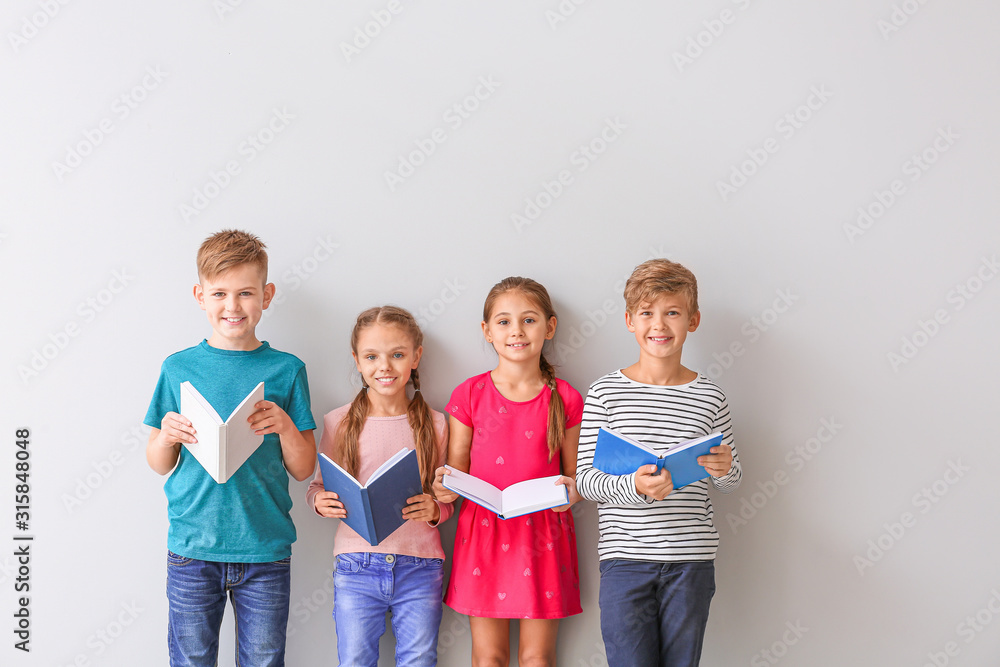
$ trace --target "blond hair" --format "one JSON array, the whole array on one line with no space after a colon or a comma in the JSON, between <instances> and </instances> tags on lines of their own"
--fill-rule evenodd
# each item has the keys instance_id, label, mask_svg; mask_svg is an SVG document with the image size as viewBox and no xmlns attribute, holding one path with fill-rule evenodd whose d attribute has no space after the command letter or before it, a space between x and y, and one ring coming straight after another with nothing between
<instances>
[{"instance_id":1,"label":"blond hair","mask_svg":"<svg viewBox=\"0 0 1000 667\"><path fill-rule=\"evenodd\" d=\"M643 303L651 303L661 296L667 294L677 294L685 296L688 300L692 315L699 310L697 281L693 273L681 264L662 258L648 260L636 267L627 281L623 293L627 312L634 313Z\"/></svg>"},{"instance_id":2,"label":"blond hair","mask_svg":"<svg viewBox=\"0 0 1000 667\"><path fill-rule=\"evenodd\" d=\"M265 244L256 235L240 230L222 230L206 238L198 250L197 259L198 274L200 279L213 279L237 266L247 264L255 266L260 270L265 284L267 279L268 258Z\"/></svg>"}]
</instances>

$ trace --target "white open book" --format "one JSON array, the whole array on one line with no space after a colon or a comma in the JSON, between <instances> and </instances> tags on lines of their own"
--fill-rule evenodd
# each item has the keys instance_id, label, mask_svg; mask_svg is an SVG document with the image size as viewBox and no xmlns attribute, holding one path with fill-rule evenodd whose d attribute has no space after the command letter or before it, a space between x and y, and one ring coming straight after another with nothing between
<instances>
[{"instance_id":1,"label":"white open book","mask_svg":"<svg viewBox=\"0 0 1000 667\"><path fill-rule=\"evenodd\" d=\"M180 387L181 403L181 414L191 421L196 432L197 444L183 444L218 483L225 483L252 454L263 441L263 435L256 435L247 420L256 411L255 404L264 399L264 383L260 382L224 422L212 406L190 382L183 382Z\"/></svg>"},{"instance_id":2,"label":"white open book","mask_svg":"<svg viewBox=\"0 0 1000 667\"><path fill-rule=\"evenodd\" d=\"M537 511L568 504L568 492L566 485L554 484L559 475L527 480L510 485L502 491L491 484L471 475L457 470L449 466L445 466L451 473L443 476L442 484L448 489L497 514L503 520Z\"/></svg>"}]
</instances>

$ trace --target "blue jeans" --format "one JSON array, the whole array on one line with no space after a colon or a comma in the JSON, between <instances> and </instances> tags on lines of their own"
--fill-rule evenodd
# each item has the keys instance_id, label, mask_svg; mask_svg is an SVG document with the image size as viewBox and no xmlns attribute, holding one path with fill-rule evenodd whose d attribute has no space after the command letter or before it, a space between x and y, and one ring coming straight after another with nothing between
<instances>
[{"instance_id":1,"label":"blue jeans","mask_svg":"<svg viewBox=\"0 0 1000 667\"><path fill-rule=\"evenodd\" d=\"M375 667L378 663L379 640L385 629L385 612L391 612L392 627L396 638L396 665L414 667L437 665L438 634L442 613L443 559L360 552L337 555L334 574L335 594L333 616L336 624L338 657L341 665L355 667Z\"/></svg>"},{"instance_id":2,"label":"blue jeans","mask_svg":"<svg viewBox=\"0 0 1000 667\"><path fill-rule=\"evenodd\" d=\"M610 666L642 666L697 667L700 659L711 599L715 591L714 561L704 561L669 563L616 559L600 561L600 582L599 603L601 611L601 627Z\"/></svg>"},{"instance_id":3,"label":"blue jeans","mask_svg":"<svg viewBox=\"0 0 1000 667\"><path fill-rule=\"evenodd\" d=\"M236 664L243 667L283 667L290 592L290 558L268 563L223 563L186 558L168 551L167 584L168 612L168 646L171 667L215 667L217 662L220 628L228 595L233 607L236 629Z\"/></svg>"}]
</instances>

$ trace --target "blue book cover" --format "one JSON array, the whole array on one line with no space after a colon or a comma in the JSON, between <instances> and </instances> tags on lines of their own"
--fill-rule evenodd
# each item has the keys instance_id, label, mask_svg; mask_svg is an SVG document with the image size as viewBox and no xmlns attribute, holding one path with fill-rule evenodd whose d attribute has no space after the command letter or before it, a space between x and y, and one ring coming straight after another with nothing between
<instances>
[{"instance_id":1,"label":"blue book cover","mask_svg":"<svg viewBox=\"0 0 1000 667\"><path fill-rule=\"evenodd\" d=\"M707 470L696 462L699 457L710 454L710 449L721 444L723 435L719 432L679 443L671 447L662 455L657 454L650 446L606 428L599 429L593 463L594 467L608 474L623 475L634 473L642 465L656 464L659 470L669 470L675 490L709 476Z\"/></svg>"},{"instance_id":2,"label":"blue book cover","mask_svg":"<svg viewBox=\"0 0 1000 667\"><path fill-rule=\"evenodd\" d=\"M325 490L337 493L347 512L347 516L343 521L373 546L376 546L403 524L402 511L409 498L423 493L416 451L404 448L379 467L369 479L366 485L362 485L335 462L324 454L319 454L319 461Z\"/></svg>"}]
</instances>

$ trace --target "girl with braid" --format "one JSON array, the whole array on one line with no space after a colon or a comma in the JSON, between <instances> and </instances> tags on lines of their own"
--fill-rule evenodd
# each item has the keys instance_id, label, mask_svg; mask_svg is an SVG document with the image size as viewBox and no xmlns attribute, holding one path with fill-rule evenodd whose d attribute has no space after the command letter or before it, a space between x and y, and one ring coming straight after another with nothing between
<instances>
[{"instance_id":1,"label":"girl with braid","mask_svg":"<svg viewBox=\"0 0 1000 667\"><path fill-rule=\"evenodd\" d=\"M575 533L570 506L580 499L575 486L576 457L583 402L579 393L557 377L542 351L544 342L553 338L557 322L547 290L534 280L510 276L493 287L486 298L481 330L498 355L496 369L468 379L455 389L447 406L450 434L448 464L503 489L522 480L562 474L556 483L566 485L570 504L505 520L476 504L464 501L459 514L450 581L444 602L458 612L470 615L473 666L509 665L509 619L520 619L517 665L555 665L559 619L581 612ZM452 502L458 497L441 484L447 470L441 466L436 473L434 489L438 501Z\"/></svg>"},{"instance_id":2,"label":"girl with braid","mask_svg":"<svg viewBox=\"0 0 1000 667\"><path fill-rule=\"evenodd\" d=\"M417 451L424 493L410 498L401 513L406 523L375 547L341 521L334 540L335 570L335 595L333 615L336 625L338 656L341 665L377 666L379 640L385 629L385 613L390 612L396 640L396 665L436 665L438 634L442 613L443 564L445 556L436 526L451 517L453 504L433 499L434 470L444 462L448 429L443 415L429 407L421 395L417 369L422 355L422 334L411 313L398 307L387 306L366 310L359 315L351 336L351 350L364 386L351 403L326 414L319 448L364 485L373 472L404 446ZM319 470L307 490L307 501L321 517L344 518L347 512L335 493L325 491ZM412 380L414 397L410 398L405 387Z\"/></svg>"}]
</instances>

